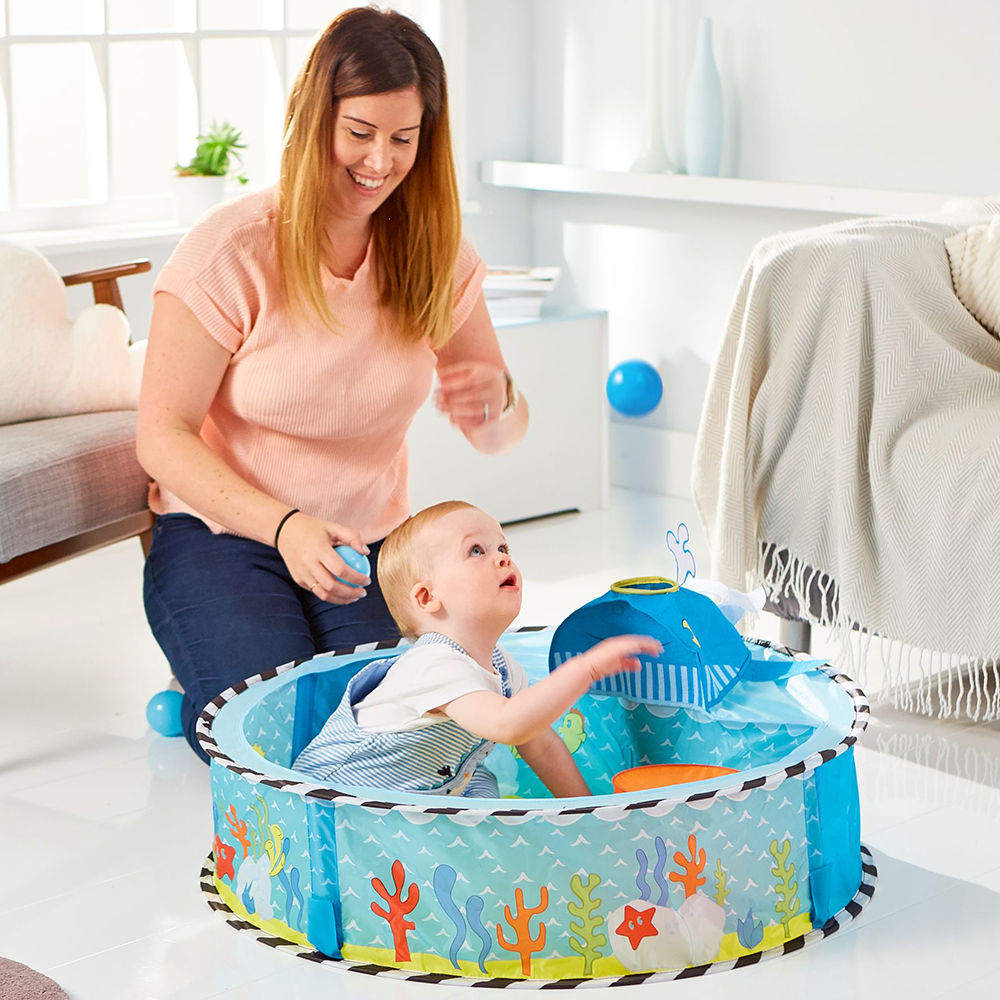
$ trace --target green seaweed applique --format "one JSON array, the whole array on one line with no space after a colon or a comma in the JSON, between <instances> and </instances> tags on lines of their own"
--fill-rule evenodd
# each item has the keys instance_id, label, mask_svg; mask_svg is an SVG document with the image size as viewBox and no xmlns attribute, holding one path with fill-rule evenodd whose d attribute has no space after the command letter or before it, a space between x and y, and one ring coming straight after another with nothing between
<instances>
[{"instance_id":1,"label":"green seaweed applique","mask_svg":"<svg viewBox=\"0 0 1000 1000\"><path fill-rule=\"evenodd\" d=\"M594 961L604 955L599 946L607 946L608 940L605 934L599 931L605 922L603 917L598 910L602 902L601 898L594 895L594 891L600 884L600 878L596 873L587 874L587 881L585 886L580 874L574 874L570 880L571 890L579 900L579 904L570 901L567 907L571 915L577 919L570 921L569 928L575 936L569 938L569 948L584 959L583 977L591 976Z\"/></svg>"},{"instance_id":2,"label":"green seaweed applique","mask_svg":"<svg viewBox=\"0 0 1000 1000\"><path fill-rule=\"evenodd\" d=\"M784 929L786 938L790 937L790 920L798 913L801 904L797 894L798 884L794 879L795 871L794 863L790 862L791 842L786 838L779 847L777 839L771 842L769 852L777 864L771 868L771 873L776 877L775 888L778 900L774 907Z\"/></svg>"},{"instance_id":3,"label":"green seaweed applique","mask_svg":"<svg viewBox=\"0 0 1000 1000\"><path fill-rule=\"evenodd\" d=\"M717 859L715 871L715 876L716 890L714 900L719 907L724 907L727 898L729 894L728 884L729 878L728 874L723 867L721 861Z\"/></svg>"}]
</instances>

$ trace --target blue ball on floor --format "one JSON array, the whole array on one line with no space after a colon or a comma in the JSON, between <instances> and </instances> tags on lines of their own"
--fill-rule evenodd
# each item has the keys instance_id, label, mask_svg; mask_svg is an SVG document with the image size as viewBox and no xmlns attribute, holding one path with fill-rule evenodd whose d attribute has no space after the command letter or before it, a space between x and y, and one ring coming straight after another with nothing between
<instances>
[{"instance_id":1,"label":"blue ball on floor","mask_svg":"<svg viewBox=\"0 0 1000 1000\"><path fill-rule=\"evenodd\" d=\"M334 551L338 554L349 567L366 576L370 576L370 563L366 556L347 545L340 545L335 547ZM350 586L358 587L359 585L350 583L337 577L341 582L346 583Z\"/></svg>"},{"instance_id":2,"label":"blue ball on floor","mask_svg":"<svg viewBox=\"0 0 1000 1000\"><path fill-rule=\"evenodd\" d=\"M627 360L614 367L606 380L606 393L610 404L617 411L627 416L637 417L646 415L654 410L661 400L663 389L661 377L655 368L647 362L639 360Z\"/></svg>"},{"instance_id":3,"label":"blue ball on floor","mask_svg":"<svg viewBox=\"0 0 1000 1000\"><path fill-rule=\"evenodd\" d=\"M154 694L146 706L146 718L152 729L161 735L170 737L181 736L183 732L181 717L182 694L176 690L168 689Z\"/></svg>"}]
</instances>

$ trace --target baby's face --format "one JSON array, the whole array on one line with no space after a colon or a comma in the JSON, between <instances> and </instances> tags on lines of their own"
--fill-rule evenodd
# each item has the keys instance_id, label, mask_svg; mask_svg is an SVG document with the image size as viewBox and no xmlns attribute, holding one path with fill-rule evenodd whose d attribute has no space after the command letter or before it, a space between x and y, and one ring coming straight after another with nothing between
<instances>
[{"instance_id":1,"label":"baby's face","mask_svg":"<svg viewBox=\"0 0 1000 1000\"><path fill-rule=\"evenodd\" d=\"M511 557L506 539L498 522L479 509L453 510L428 527L423 542L429 555L430 575L433 591L441 601L449 617L465 623L506 629L520 611L522 591L521 573Z\"/></svg>"}]
</instances>

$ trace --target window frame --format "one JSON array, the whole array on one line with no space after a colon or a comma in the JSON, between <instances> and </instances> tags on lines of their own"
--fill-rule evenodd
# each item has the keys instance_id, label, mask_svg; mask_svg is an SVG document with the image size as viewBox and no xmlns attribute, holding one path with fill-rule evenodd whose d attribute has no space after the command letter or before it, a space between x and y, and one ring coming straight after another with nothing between
<instances>
[{"instance_id":1,"label":"window frame","mask_svg":"<svg viewBox=\"0 0 1000 1000\"><path fill-rule=\"evenodd\" d=\"M291 41L315 38L322 25L312 28L289 28L288 2L281 3L281 27L265 28L202 29L200 25L200 4L193 0L194 28L137 32L109 32L108 2L103 2L103 32L87 34L11 34L11 0L0 0L3 22L0 37L0 167L0 234L48 231L69 231L106 226L125 226L160 229L177 225L175 201L169 189L149 195L123 197L113 190L111 121L110 48L114 43L155 41L180 43L185 46L195 98L199 131L206 129L201 75L202 41L260 39L270 42L276 56L283 106L290 86L289 51ZM101 88L105 142L103 183L104 199L22 206L16 204L15 156L11 99L13 81L12 52L14 45L83 43L91 46ZM464 14L461 0L408 0L395 6L420 22L442 51L448 70L456 161L461 178L464 172L463 137L464 99ZM254 180L248 190L265 187L277 178Z\"/></svg>"}]
</instances>

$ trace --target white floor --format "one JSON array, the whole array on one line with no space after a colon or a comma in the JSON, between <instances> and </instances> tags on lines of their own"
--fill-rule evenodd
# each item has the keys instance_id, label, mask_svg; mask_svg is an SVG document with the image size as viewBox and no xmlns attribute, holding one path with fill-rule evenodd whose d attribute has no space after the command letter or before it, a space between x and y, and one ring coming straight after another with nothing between
<instances>
[{"instance_id":1,"label":"white floor","mask_svg":"<svg viewBox=\"0 0 1000 1000\"><path fill-rule=\"evenodd\" d=\"M75 1000L205 1000L215 998L411 997L460 988L377 981L277 953L230 928L203 902L197 874L212 843L207 770L180 741L155 736L145 724L144 703L169 678L165 662L146 629L140 598L141 554L134 540L0 587L0 954L52 976ZM637 987L648 995L826 998L889 996L995 998L1000 986L1000 724L944 722L906 715L875 704L872 723L857 754L864 835L880 869L876 895L859 919L835 936L792 956L698 980ZM508 535L527 582L522 624L553 624L620 577L674 573L664 534L683 520L692 528L696 556L703 552L694 511L678 500L646 494L616 493L610 510L514 526ZM776 623L765 618L758 631L774 637Z\"/></svg>"}]
</instances>

